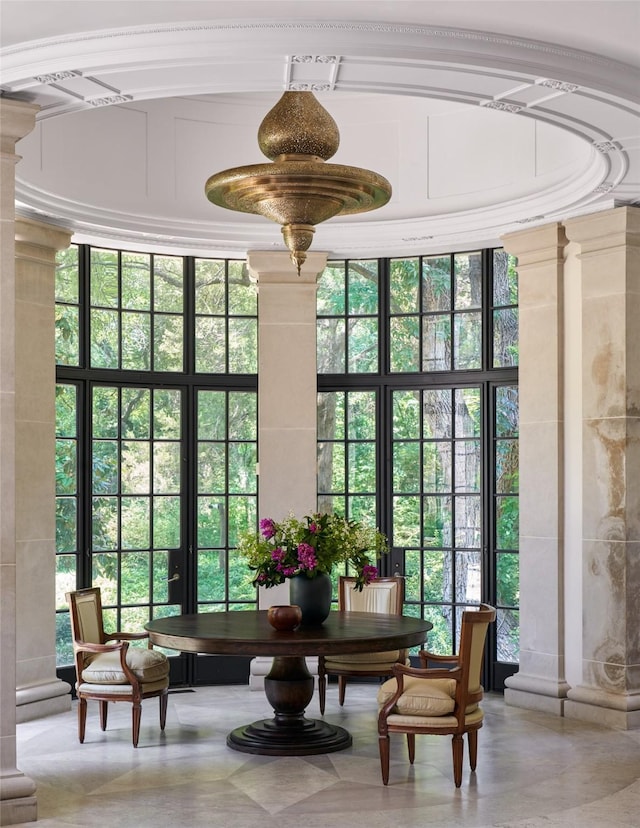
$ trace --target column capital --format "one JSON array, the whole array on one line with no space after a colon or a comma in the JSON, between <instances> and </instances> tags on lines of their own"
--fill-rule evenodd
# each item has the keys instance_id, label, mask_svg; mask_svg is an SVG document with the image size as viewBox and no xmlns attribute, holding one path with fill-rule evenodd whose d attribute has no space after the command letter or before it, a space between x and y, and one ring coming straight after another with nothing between
<instances>
[{"instance_id":1,"label":"column capital","mask_svg":"<svg viewBox=\"0 0 640 828\"><path fill-rule=\"evenodd\" d=\"M519 270L528 266L534 266L551 261L561 261L563 257L563 251L567 241L563 226L557 222L507 234L501 238L505 251L517 257Z\"/></svg>"},{"instance_id":2,"label":"column capital","mask_svg":"<svg viewBox=\"0 0 640 828\"><path fill-rule=\"evenodd\" d=\"M66 228L24 217L16 216L15 223L16 257L19 258L40 259L44 258L48 261L57 251L65 249L69 246L71 240L72 232Z\"/></svg>"},{"instance_id":3,"label":"column capital","mask_svg":"<svg viewBox=\"0 0 640 828\"><path fill-rule=\"evenodd\" d=\"M302 267L300 276L298 276L295 267L292 263L288 252L282 251L256 251L248 251L247 258L247 264L251 274L257 278L259 283L301 285L316 284L318 275L324 270L328 254L324 252L313 252L307 254L307 258Z\"/></svg>"},{"instance_id":4,"label":"column capital","mask_svg":"<svg viewBox=\"0 0 640 828\"><path fill-rule=\"evenodd\" d=\"M13 154L15 150L15 144L32 131L35 125L36 115L40 108L38 105L28 103L8 98L0 98L0 149L1 153Z\"/></svg>"},{"instance_id":5,"label":"column capital","mask_svg":"<svg viewBox=\"0 0 640 828\"><path fill-rule=\"evenodd\" d=\"M640 208L634 207L620 207L566 220L564 224L568 239L581 245L582 254L594 253L628 246L640 247Z\"/></svg>"}]
</instances>

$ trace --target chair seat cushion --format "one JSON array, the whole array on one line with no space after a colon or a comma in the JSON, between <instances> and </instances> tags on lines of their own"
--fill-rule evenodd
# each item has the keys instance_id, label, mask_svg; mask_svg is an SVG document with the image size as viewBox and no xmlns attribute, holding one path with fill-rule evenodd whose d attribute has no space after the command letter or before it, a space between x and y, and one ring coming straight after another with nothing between
<instances>
[{"instance_id":1,"label":"chair seat cushion","mask_svg":"<svg viewBox=\"0 0 640 828\"><path fill-rule=\"evenodd\" d=\"M456 728L457 724L457 720L455 716L451 715L433 716L423 716L392 714L385 719L390 729L397 728L402 729L406 727L415 728L425 728L434 729L441 728L450 732L450 728ZM465 715L465 727L477 726L483 721L484 715L483 709L474 704L473 709L468 710Z\"/></svg>"},{"instance_id":2,"label":"chair seat cushion","mask_svg":"<svg viewBox=\"0 0 640 828\"><path fill-rule=\"evenodd\" d=\"M453 713L455 702L454 698L456 686L455 679L425 679L412 676L404 676L404 690L393 709L392 713L409 716L444 716ZM377 695L377 700L380 707L384 706L396 692L397 686L396 678L392 678L382 684Z\"/></svg>"},{"instance_id":3,"label":"chair seat cushion","mask_svg":"<svg viewBox=\"0 0 640 828\"><path fill-rule=\"evenodd\" d=\"M343 668L351 665L364 664L374 664L378 663L385 664L392 664L399 661L401 655L400 649L391 651L358 653L354 654L335 655L325 658L325 668L330 671L330 665L334 665Z\"/></svg>"},{"instance_id":4,"label":"chair seat cushion","mask_svg":"<svg viewBox=\"0 0 640 828\"><path fill-rule=\"evenodd\" d=\"M126 656L126 663L139 681L146 684L160 681L167 677L169 672L169 661L162 652L139 647L129 647ZM95 654L90 662L85 667L82 672L82 681L87 683L109 685L130 684L121 667L119 651Z\"/></svg>"}]
</instances>

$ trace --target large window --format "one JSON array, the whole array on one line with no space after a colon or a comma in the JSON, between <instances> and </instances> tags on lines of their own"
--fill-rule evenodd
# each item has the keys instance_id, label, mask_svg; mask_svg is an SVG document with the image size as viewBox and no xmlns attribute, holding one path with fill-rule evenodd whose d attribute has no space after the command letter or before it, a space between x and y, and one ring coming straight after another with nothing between
<instances>
[{"instance_id":1,"label":"large window","mask_svg":"<svg viewBox=\"0 0 640 828\"><path fill-rule=\"evenodd\" d=\"M486 600L498 606L498 623L490 645L493 657L492 683L498 687L518 659L518 510L517 281L514 262L502 249L386 260L331 262L320 279L318 294L318 456L319 506L376 523L390 538L391 552L384 564L386 573L406 575L406 613L426 617L434 624L428 647L441 654L456 651L462 608Z\"/></svg>"}]
</instances>

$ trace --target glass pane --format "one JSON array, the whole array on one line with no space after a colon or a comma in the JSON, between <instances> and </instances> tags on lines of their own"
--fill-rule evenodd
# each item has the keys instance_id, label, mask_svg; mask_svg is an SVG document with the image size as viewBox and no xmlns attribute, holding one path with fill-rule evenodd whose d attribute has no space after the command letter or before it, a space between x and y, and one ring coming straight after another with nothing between
<instances>
[{"instance_id":1,"label":"glass pane","mask_svg":"<svg viewBox=\"0 0 640 828\"><path fill-rule=\"evenodd\" d=\"M481 545L481 502L479 496L457 496L455 499L455 524L456 528L455 537L455 546L461 548L479 548Z\"/></svg>"},{"instance_id":2,"label":"glass pane","mask_svg":"<svg viewBox=\"0 0 640 828\"><path fill-rule=\"evenodd\" d=\"M469 308L480 308L482 303L482 257L480 252L460 253L454 255L454 309Z\"/></svg>"},{"instance_id":3,"label":"glass pane","mask_svg":"<svg viewBox=\"0 0 640 828\"><path fill-rule=\"evenodd\" d=\"M55 580L56 600L56 609L64 609L68 607L66 593L75 590L77 582L76 559L76 555L56 555L56 576Z\"/></svg>"},{"instance_id":4,"label":"glass pane","mask_svg":"<svg viewBox=\"0 0 640 828\"><path fill-rule=\"evenodd\" d=\"M435 371L450 370L451 362L451 319L449 315L440 314L423 317L422 371Z\"/></svg>"},{"instance_id":5,"label":"glass pane","mask_svg":"<svg viewBox=\"0 0 640 828\"><path fill-rule=\"evenodd\" d=\"M498 437L514 437L518 435L519 409L518 388L515 386L504 386L496 389L496 433Z\"/></svg>"},{"instance_id":6,"label":"glass pane","mask_svg":"<svg viewBox=\"0 0 640 828\"><path fill-rule=\"evenodd\" d=\"M425 547L450 547L452 543L452 501L450 496L426 496L423 500L423 536L422 540Z\"/></svg>"},{"instance_id":7,"label":"glass pane","mask_svg":"<svg viewBox=\"0 0 640 828\"><path fill-rule=\"evenodd\" d=\"M513 494L518 493L519 479L519 457L518 450L519 448L517 440L501 440L496 443L496 491L501 494Z\"/></svg>"},{"instance_id":8,"label":"glass pane","mask_svg":"<svg viewBox=\"0 0 640 828\"><path fill-rule=\"evenodd\" d=\"M183 316L163 315L155 315L154 334L153 366L156 371L183 371Z\"/></svg>"},{"instance_id":9,"label":"glass pane","mask_svg":"<svg viewBox=\"0 0 640 828\"><path fill-rule=\"evenodd\" d=\"M390 364L392 373L420 371L419 352L420 347L419 328L419 316L390 318Z\"/></svg>"},{"instance_id":10,"label":"glass pane","mask_svg":"<svg viewBox=\"0 0 640 828\"><path fill-rule=\"evenodd\" d=\"M390 311L392 315L404 313L419 313L420 270L418 257L408 259L391 259L390 264Z\"/></svg>"},{"instance_id":11,"label":"glass pane","mask_svg":"<svg viewBox=\"0 0 640 828\"><path fill-rule=\"evenodd\" d=\"M55 350L56 362L61 365L79 365L79 312L77 307L57 304L55 308Z\"/></svg>"},{"instance_id":12,"label":"glass pane","mask_svg":"<svg viewBox=\"0 0 640 828\"><path fill-rule=\"evenodd\" d=\"M77 417L76 406L77 391L75 385L57 384L55 392L55 418L56 436L63 437L76 437L77 425L76 421Z\"/></svg>"},{"instance_id":13,"label":"glass pane","mask_svg":"<svg viewBox=\"0 0 640 828\"><path fill-rule=\"evenodd\" d=\"M149 314L141 313L123 312L122 317L122 368L129 370L150 370L150 332L151 320Z\"/></svg>"},{"instance_id":14,"label":"glass pane","mask_svg":"<svg viewBox=\"0 0 640 828\"><path fill-rule=\"evenodd\" d=\"M256 601L256 590L247 576L247 571L246 562L235 555L230 555L228 563L229 595L229 600L244 601Z\"/></svg>"},{"instance_id":15,"label":"glass pane","mask_svg":"<svg viewBox=\"0 0 640 828\"><path fill-rule=\"evenodd\" d=\"M323 458L323 462L328 462L330 473L329 486L321 488L321 491L334 492L344 492L346 488L345 475L345 450L344 445L337 443L326 443L327 452L327 456Z\"/></svg>"},{"instance_id":16,"label":"glass pane","mask_svg":"<svg viewBox=\"0 0 640 828\"><path fill-rule=\"evenodd\" d=\"M253 318L231 318L229 322L228 330L229 342L229 373L252 374L257 373L257 320Z\"/></svg>"},{"instance_id":17,"label":"glass pane","mask_svg":"<svg viewBox=\"0 0 640 828\"><path fill-rule=\"evenodd\" d=\"M459 492L479 492L481 481L481 446L479 440L456 441L454 466L455 470L454 491Z\"/></svg>"},{"instance_id":18,"label":"glass pane","mask_svg":"<svg viewBox=\"0 0 640 828\"><path fill-rule=\"evenodd\" d=\"M372 373L378 371L378 320L376 316L371 318L349 318L349 373Z\"/></svg>"},{"instance_id":19,"label":"glass pane","mask_svg":"<svg viewBox=\"0 0 640 828\"><path fill-rule=\"evenodd\" d=\"M92 367L103 368L119 368L119 315L117 311L91 309L91 354L90 359Z\"/></svg>"},{"instance_id":20,"label":"glass pane","mask_svg":"<svg viewBox=\"0 0 640 828\"><path fill-rule=\"evenodd\" d=\"M137 552L135 553L124 553L121 557L121 600L122 604L148 603L150 601L149 578L149 552Z\"/></svg>"},{"instance_id":21,"label":"glass pane","mask_svg":"<svg viewBox=\"0 0 640 828\"><path fill-rule=\"evenodd\" d=\"M118 447L115 441L94 441L92 448L93 455L92 460L92 490L94 494L115 494L118 489Z\"/></svg>"},{"instance_id":22,"label":"glass pane","mask_svg":"<svg viewBox=\"0 0 640 828\"><path fill-rule=\"evenodd\" d=\"M508 308L493 311L493 367L506 367L519 365L519 321L517 308Z\"/></svg>"},{"instance_id":23,"label":"glass pane","mask_svg":"<svg viewBox=\"0 0 640 828\"><path fill-rule=\"evenodd\" d=\"M169 556L167 551L163 550L159 550L151 553L153 562L152 569L152 578L153 600L156 603L168 601L168 564Z\"/></svg>"},{"instance_id":24,"label":"glass pane","mask_svg":"<svg viewBox=\"0 0 640 828\"><path fill-rule=\"evenodd\" d=\"M456 552L455 595L456 602L460 604L479 603L481 599L481 554L479 550L475 552Z\"/></svg>"},{"instance_id":25,"label":"glass pane","mask_svg":"<svg viewBox=\"0 0 640 828\"><path fill-rule=\"evenodd\" d=\"M515 496L505 496L496 498L496 549L506 549L517 550L519 547L519 499Z\"/></svg>"},{"instance_id":26,"label":"glass pane","mask_svg":"<svg viewBox=\"0 0 640 828\"><path fill-rule=\"evenodd\" d=\"M91 283L90 296L91 306L117 308L119 296L118 281L118 251L95 248L91 248L90 257L90 277Z\"/></svg>"},{"instance_id":27,"label":"glass pane","mask_svg":"<svg viewBox=\"0 0 640 828\"><path fill-rule=\"evenodd\" d=\"M70 665L74 663L74 657L70 623L70 617L69 612L59 613L55 615L56 629L56 666L59 667Z\"/></svg>"},{"instance_id":28,"label":"glass pane","mask_svg":"<svg viewBox=\"0 0 640 828\"><path fill-rule=\"evenodd\" d=\"M430 602L451 601L453 592L452 552L425 550L424 555L423 575L424 593L424 600Z\"/></svg>"},{"instance_id":29,"label":"glass pane","mask_svg":"<svg viewBox=\"0 0 640 828\"><path fill-rule=\"evenodd\" d=\"M519 606L519 555L515 553L498 553L496 557L496 566L497 570L496 585L496 589L497 603L502 606L515 607Z\"/></svg>"},{"instance_id":30,"label":"glass pane","mask_svg":"<svg viewBox=\"0 0 640 828\"><path fill-rule=\"evenodd\" d=\"M93 497L92 502L92 549L97 550L109 550L118 548L118 502L117 498Z\"/></svg>"},{"instance_id":31,"label":"glass pane","mask_svg":"<svg viewBox=\"0 0 640 828\"><path fill-rule=\"evenodd\" d=\"M116 438L118 434L119 414L117 389L113 388L99 387L95 387L92 393L93 406L92 423L92 429L94 438Z\"/></svg>"},{"instance_id":32,"label":"glass pane","mask_svg":"<svg viewBox=\"0 0 640 828\"><path fill-rule=\"evenodd\" d=\"M453 644L453 614L450 606L424 606L424 617L432 623L433 627L428 634L428 649L432 652L443 655L448 655L454 653Z\"/></svg>"},{"instance_id":33,"label":"glass pane","mask_svg":"<svg viewBox=\"0 0 640 828\"><path fill-rule=\"evenodd\" d=\"M77 487L76 448L76 440L64 440L59 437L56 441L55 471L56 479L56 494L75 494Z\"/></svg>"},{"instance_id":34,"label":"glass pane","mask_svg":"<svg viewBox=\"0 0 640 828\"><path fill-rule=\"evenodd\" d=\"M516 610L510 610L498 609L496 621L497 637L497 658L498 662L515 663L519 662L519 612Z\"/></svg>"},{"instance_id":35,"label":"glass pane","mask_svg":"<svg viewBox=\"0 0 640 828\"><path fill-rule=\"evenodd\" d=\"M345 341L345 319L333 318L326 319L318 319L317 326L317 367L318 373L345 373L345 355L346 346Z\"/></svg>"},{"instance_id":36,"label":"glass pane","mask_svg":"<svg viewBox=\"0 0 640 828\"><path fill-rule=\"evenodd\" d=\"M423 445L423 491L434 493L451 491L451 459L452 455L451 444L447 442L428 442Z\"/></svg>"},{"instance_id":37,"label":"glass pane","mask_svg":"<svg viewBox=\"0 0 640 828\"><path fill-rule=\"evenodd\" d=\"M198 450L198 478L197 485L199 493L219 493L224 494L226 490L226 445L222 443L207 443L199 443Z\"/></svg>"},{"instance_id":38,"label":"glass pane","mask_svg":"<svg viewBox=\"0 0 640 828\"><path fill-rule=\"evenodd\" d=\"M153 390L153 434L155 438L180 439L181 435L181 415L182 395L179 390Z\"/></svg>"},{"instance_id":39,"label":"glass pane","mask_svg":"<svg viewBox=\"0 0 640 828\"><path fill-rule=\"evenodd\" d=\"M153 547L175 549L181 547L181 502L178 496L153 496Z\"/></svg>"},{"instance_id":40,"label":"glass pane","mask_svg":"<svg viewBox=\"0 0 640 828\"><path fill-rule=\"evenodd\" d=\"M350 439L375 439L376 433L376 396L374 392L359 392L353 391L348 393L348 435Z\"/></svg>"},{"instance_id":41,"label":"glass pane","mask_svg":"<svg viewBox=\"0 0 640 828\"><path fill-rule=\"evenodd\" d=\"M361 521L363 523L375 526L377 522L377 507L375 495L368 496L364 495L356 495L348 498L348 510L346 515L349 519Z\"/></svg>"},{"instance_id":42,"label":"glass pane","mask_svg":"<svg viewBox=\"0 0 640 828\"><path fill-rule=\"evenodd\" d=\"M482 364L481 359L481 337L482 333L481 322L481 315L478 311L470 313L456 314L454 318L455 333L454 366L455 370L474 369L481 368Z\"/></svg>"},{"instance_id":43,"label":"glass pane","mask_svg":"<svg viewBox=\"0 0 640 828\"><path fill-rule=\"evenodd\" d=\"M113 605L117 603L118 591L118 555L114 553L109 554L94 554L92 557L92 585L101 587L101 596L103 606Z\"/></svg>"},{"instance_id":44,"label":"glass pane","mask_svg":"<svg viewBox=\"0 0 640 828\"><path fill-rule=\"evenodd\" d=\"M420 455L421 447L419 442L402 442L396 441L393 446L393 492L416 492L421 489L420 480Z\"/></svg>"},{"instance_id":45,"label":"glass pane","mask_svg":"<svg viewBox=\"0 0 640 828\"><path fill-rule=\"evenodd\" d=\"M79 300L78 245L72 245L67 248L56 253L55 288L55 301L59 302L73 304L78 304Z\"/></svg>"},{"instance_id":46,"label":"glass pane","mask_svg":"<svg viewBox=\"0 0 640 828\"><path fill-rule=\"evenodd\" d=\"M256 477L257 450L256 443L229 443L229 457L228 488L229 492L238 493L255 493L257 488Z\"/></svg>"},{"instance_id":47,"label":"glass pane","mask_svg":"<svg viewBox=\"0 0 640 828\"><path fill-rule=\"evenodd\" d=\"M351 443L349 446L349 462L348 460L349 471L348 490L351 492L375 492L376 488L376 456L377 458L376 445L373 443Z\"/></svg>"},{"instance_id":48,"label":"glass pane","mask_svg":"<svg viewBox=\"0 0 640 828\"><path fill-rule=\"evenodd\" d=\"M151 286L150 273L150 256L147 254L123 252L121 256L122 309L150 310L150 290Z\"/></svg>"},{"instance_id":49,"label":"glass pane","mask_svg":"<svg viewBox=\"0 0 640 828\"><path fill-rule=\"evenodd\" d=\"M181 489L181 444L176 442L155 442L153 446L153 493L179 493Z\"/></svg>"},{"instance_id":50,"label":"glass pane","mask_svg":"<svg viewBox=\"0 0 640 828\"><path fill-rule=\"evenodd\" d=\"M342 316L345 312L345 262L329 262L318 281L317 296L317 316Z\"/></svg>"},{"instance_id":51,"label":"glass pane","mask_svg":"<svg viewBox=\"0 0 640 828\"><path fill-rule=\"evenodd\" d=\"M226 287L225 264L224 260L211 260L195 259L195 310L197 314L226 315Z\"/></svg>"},{"instance_id":52,"label":"glass pane","mask_svg":"<svg viewBox=\"0 0 640 828\"><path fill-rule=\"evenodd\" d=\"M235 440L257 440L257 394L250 392L228 392L229 418L228 438Z\"/></svg>"},{"instance_id":53,"label":"glass pane","mask_svg":"<svg viewBox=\"0 0 640 828\"><path fill-rule=\"evenodd\" d=\"M149 493L151 489L150 446L148 442L139 442L123 441L121 449L121 490L123 494L140 494Z\"/></svg>"},{"instance_id":54,"label":"glass pane","mask_svg":"<svg viewBox=\"0 0 640 828\"><path fill-rule=\"evenodd\" d=\"M438 439L452 439L452 391L448 389L440 389L438 390L424 390L423 395L423 426L425 438Z\"/></svg>"},{"instance_id":55,"label":"glass pane","mask_svg":"<svg viewBox=\"0 0 640 828\"><path fill-rule=\"evenodd\" d=\"M405 595L405 601L421 601L421 583L420 554L419 550L406 550L404 556Z\"/></svg>"},{"instance_id":56,"label":"glass pane","mask_svg":"<svg viewBox=\"0 0 640 828\"><path fill-rule=\"evenodd\" d=\"M226 436L226 397L225 392L198 391L198 440L224 440Z\"/></svg>"},{"instance_id":57,"label":"glass pane","mask_svg":"<svg viewBox=\"0 0 640 828\"><path fill-rule=\"evenodd\" d=\"M337 392L320 392L318 395L318 440L339 439L343 439L345 435L345 428L344 424L345 418L345 394Z\"/></svg>"},{"instance_id":58,"label":"glass pane","mask_svg":"<svg viewBox=\"0 0 640 828\"><path fill-rule=\"evenodd\" d=\"M199 547L223 547L226 536L227 515L224 497L198 497L197 502L198 515L197 513L198 530L197 541Z\"/></svg>"},{"instance_id":59,"label":"glass pane","mask_svg":"<svg viewBox=\"0 0 640 828\"><path fill-rule=\"evenodd\" d=\"M197 558L197 602L210 601L224 601L226 596L226 557L224 551L199 551Z\"/></svg>"},{"instance_id":60,"label":"glass pane","mask_svg":"<svg viewBox=\"0 0 640 828\"><path fill-rule=\"evenodd\" d=\"M479 388L461 388L455 390L455 433L456 437L478 437L481 432L481 400Z\"/></svg>"},{"instance_id":61,"label":"glass pane","mask_svg":"<svg viewBox=\"0 0 640 828\"><path fill-rule=\"evenodd\" d=\"M420 436L420 422L419 391L393 391L393 439L418 439Z\"/></svg>"},{"instance_id":62,"label":"glass pane","mask_svg":"<svg viewBox=\"0 0 640 828\"><path fill-rule=\"evenodd\" d=\"M182 257L155 255L154 260L154 307L155 311L181 313L183 308L183 296L184 262Z\"/></svg>"},{"instance_id":63,"label":"glass pane","mask_svg":"<svg viewBox=\"0 0 640 828\"><path fill-rule=\"evenodd\" d=\"M511 256L501 249L497 249L493 251L493 305L496 307L510 305L514 305L518 303L518 285L517 262L516 258Z\"/></svg>"},{"instance_id":64,"label":"glass pane","mask_svg":"<svg viewBox=\"0 0 640 828\"><path fill-rule=\"evenodd\" d=\"M77 503L76 498L66 497L58 497L56 500L56 552L74 552L77 548Z\"/></svg>"},{"instance_id":65,"label":"glass pane","mask_svg":"<svg viewBox=\"0 0 640 828\"><path fill-rule=\"evenodd\" d=\"M416 496L394 496L393 501L393 529L391 545L399 547L406 546L419 546L420 542L420 498Z\"/></svg>"},{"instance_id":66,"label":"glass pane","mask_svg":"<svg viewBox=\"0 0 640 828\"><path fill-rule=\"evenodd\" d=\"M150 545L150 497L134 497L130 498L124 497L121 502L121 549L148 549Z\"/></svg>"},{"instance_id":67,"label":"glass pane","mask_svg":"<svg viewBox=\"0 0 640 828\"><path fill-rule=\"evenodd\" d=\"M125 388L121 388L121 434L122 438L145 439L150 439L150 390L143 388Z\"/></svg>"},{"instance_id":68,"label":"glass pane","mask_svg":"<svg viewBox=\"0 0 640 828\"><path fill-rule=\"evenodd\" d=\"M451 256L424 257L422 268L422 297L423 311L429 312L436 311L447 311L451 309Z\"/></svg>"},{"instance_id":69,"label":"glass pane","mask_svg":"<svg viewBox=\"0 0 640 828\"><path fill-rule=\"evenodd\" d=\"M228 266L228 313L239 315L257 315L257 286L251 277L245 261L229 261Z\"/></svg>"},{"instance_id":70,"label":"glass pane","mask_svg":"<svg viewBox=\"0 0 640 828\"><path fill-rule=\"evenodd\" d=\"M378 261L350 261L348 275L348 311L349 315L376 314L378 310Z\"/></svg>"},{"instance_id":71,"label":"glass pane","mask_svg":"<svg viewBox=\"0 0 640 828\"><path fill-rule=\"evenodd\" d=\"M222 374L226 372L226 323L225 318L196 317L195 325L196 373L213 373Z\"/></svg>"}]
</instances>

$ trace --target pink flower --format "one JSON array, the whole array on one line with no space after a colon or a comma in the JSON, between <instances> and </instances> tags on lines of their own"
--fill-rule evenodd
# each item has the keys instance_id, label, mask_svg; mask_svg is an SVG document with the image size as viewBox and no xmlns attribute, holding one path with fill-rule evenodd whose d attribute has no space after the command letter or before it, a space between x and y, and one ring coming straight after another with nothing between
<instances>
[{"instance_id":1,"label":"pink flower","mask_svg":"<svg viewBox=\"0 0 640 828\"><path fill-rule=\"evenodd\" d=\"M286 555L285 551L281 547L277 547L277 548L271 551L271 557L273 561L282 562Z\"/></svg>"},{"instance_id":2,"label":"pink flower","mask_svg":"<svg viewBox=\"0 0 640 828\"><path fill-rule=\"evenodd\" d=\"M314 569L318 563L315 551L313 547L306 543L303 542L298 545L298 558L301 568L306 569Z\"/></svg>"},{"instance_id":3,"label":"pink flower","mask_svg":"<svg viewBox=\"0 0 640 828\"><path fill-rule=\"evenodd\" d=\"M365 585L370 583L373 579L377 578L378 574L378 570L376 566L368 565L364 565L362 575Z\"/></svg>"},{"instance_id":4,"label":"pink flower","mask_svg":"<svg viewBox=\"0 0 640 828\"><path fill-rule=\"evenodd\" d=\"M260 520L260 531L263 536L267 539L273 538L276 533L275 522L270 518L265 518Z\"/></svg>"},{"instance_id":5,"label":"pink flower","mask_svg":"<svg viewBox=\"0 0 640 828\"><path fill-rule=\"evenodd\" d=\"M319 531L319 529L318 525L314 522L311 522L309 526L309 530L311 533L315 533Z\"/></svg>"}]
</instances>

